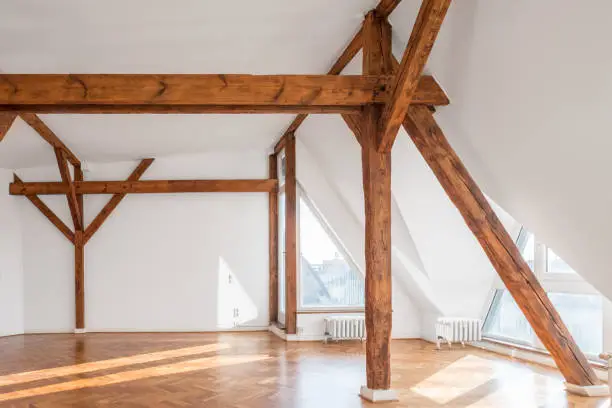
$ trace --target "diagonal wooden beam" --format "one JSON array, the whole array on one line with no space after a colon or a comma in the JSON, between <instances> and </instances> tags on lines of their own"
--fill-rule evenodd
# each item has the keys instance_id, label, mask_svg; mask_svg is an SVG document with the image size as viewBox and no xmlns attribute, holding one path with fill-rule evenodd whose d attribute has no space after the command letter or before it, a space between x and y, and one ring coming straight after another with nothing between
<instances>
[{"instance_id":1,"label":"diagonal wooden beam","mask_svg":"<svg viewBox=\"0 0 612 408\"><path fill-rule=\"evenodd\" d=\"M402 0L381 0L375 9L376 12L378 16L383 17L388 17L395 9L399 4Z\"/></svg>"},{"instance_id":2,"label":"diagonal wooden beam","mask_svg":"<svg viewBox=\"0 0 612 408\"><path fill-rule=\"evenodd\" d=\"M577 345L534 274L521 255L516 245L498 218L480 189L448 141L427 107L410 106L403 124L415 145L481 245L492 264L541 341L551 354L568 383L584 387L600 383L584 355Z\"/></svg>"},{"instance_id":3,"label":"diagonal wooden beam","mask_svg":"<svg viewBox=\"0 0 612 408\"><path fill-rule=\"evenodd\" d=\"M362 29L361 27L352 39L328 72L328 75L339 75L361 49L363 41L362 36ZM301 125L307 117L307 114L298 114L296 117L283 134L275 147L275 153L278 153L284 146L285 138L290 134L294 133Z\"/></svg>"},{"instance_id":4,"label":"diagonal wooden beam","mask_svg":"<svg viewBox=\"0 0 612 408\"><path fill-rule=\"evenodd\" d=\"M109 201L89 225L86 229L84 235L84 243L86 244L89 240L98 230L119 204L125 197L128 193L118 193L113 195L113 196ZM127 179L127 181L138 181L144 173L150 166L154 160L152 157L147 159L143 159L140 163Z\"/></svg>"},{"instance_id":5,"label":"diagonal wooden beam","mask_svg":"<svg viewBox=\"0 0 612 408\"><path fill-rule=\"evenodd\" d=\"M74 243L74 233L70 229L37 195L26 195L26 197L47 219L67 238L70 242ZM23 181L14 173L14 183L23 183Z\"/></svg>"},{"instance_id":6,"label":"diagonal wooden beam","mask_svg":"<svg viewBox=\"0 0 612 408\"><path fill-rule=\"evenodd\" d=\"M10 129L16 117L16 114L12 113L0 113L0 142L2 141Z\"/></svg>"},{"instance_id":7,"label":"diagonal wooden beam","mask_svg":"<svg viewBox=\"0 0 612 408\"><path fill-rule=\"evenodd\" d=\"M423 0L422 4L401 62L391 89L391 97L384 108L379 126L379 151L389 151L394 143L395 138L410 105L427 60L451 2L451 0Z\"/></svg>"},{"instance_id":8,"label":"diagonal wooden beam","mask_svg":"<svg viewBox=\"0 0 612 408\"><path fill-rule=\"evenodd\" d=\"M60 149L65 152L67 160L74 166L80 166L81 164L79 159L74 154L55 134L36 114L28 113L21 113L19 116L31 127L46 141L55 149Z\"/></svg>"},{"instance_id":9,"label":"diagonal wooden beam","mask_svg":"<svg viewBox=\"0 0 612 408\"><path fill-rule=\"evenodd\" d=\"M68 204L73 221L75 230L76 231L82 230L82 215L80 210L74 183L71 178L70 173L64 151L58 147L54 149L59 170L63 184L68 190L66 194Z\"/></svg>"}]
</instances>

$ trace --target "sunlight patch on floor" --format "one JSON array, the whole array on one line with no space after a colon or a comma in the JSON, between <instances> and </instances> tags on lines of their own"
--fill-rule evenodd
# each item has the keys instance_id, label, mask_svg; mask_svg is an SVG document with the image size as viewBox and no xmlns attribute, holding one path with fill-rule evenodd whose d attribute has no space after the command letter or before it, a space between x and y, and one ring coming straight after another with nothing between
<instances>
[{"instance_id":1,"label":"sunlight patch on floor","mask_svg":"<svg viewBox=\"0 0 612 408\"><path fill-rule=\"evenodd\" d=\"M254 355L240 356L223 355L192 360L171 364L124 372L105 375L93 378L83 379L23 390L0 394L0 402L61 392L94 387L98 387L138 380L191 372L212 368L263 361L272 358L266 355Z\"/></svg>"},{"instance_id":2,"label":"sunlight patch on floor","mask_svg":"<svg viewBox=\"0 0 612 408\"><path fill-rule=\"evenodd\" d=\"M410 389L414 392L429 399L440 404L445 404L478 387L484 384L495 377L495 370L490 361L473 355L467 355L447 366L419 383Z\"/></svg>"},{"instance_id":3,"label":"sunlight patch on floor","mask_svg":"<svg viewBox=\"0 0 612 408\"><path fill-rule=\"evenodd\" d=\"M181 357L229 349L231 345L223 343L205 345L136 355L113 359L84 363L75 365L58 367L34 371L18 373L0 376L0 386L12 385L57 377L73 375L120 367L131 365L154 362L166 359Z\"/></svg>"}]
</instances>

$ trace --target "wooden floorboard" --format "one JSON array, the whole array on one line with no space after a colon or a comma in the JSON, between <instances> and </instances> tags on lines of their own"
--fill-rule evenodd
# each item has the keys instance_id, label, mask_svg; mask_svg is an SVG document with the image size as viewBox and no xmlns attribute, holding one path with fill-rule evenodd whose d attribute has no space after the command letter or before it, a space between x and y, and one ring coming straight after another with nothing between
<instances>
[{"instance_id":1,"label":"wooden floorboard","mask_svg":"<svg viewBox=\"0 0 612 408\"><path fill-rule=\"evenodd\" d=\"M364 345L358 342L324 345L318 342L286 343L269 333L143 334L31 335L0 338L0 407L185 407L272 408L279 407L320 408L331 407L346 408L370 406L359 398L358 389L365 381ZM436 351L433 345L420 340L398 340L392 342L392 387L398 391L401 400L383 407L610 407L610 399L589 399L565 395L560 375L553 370L512 360L472 348Z\"/></svg>"}]
</instances>

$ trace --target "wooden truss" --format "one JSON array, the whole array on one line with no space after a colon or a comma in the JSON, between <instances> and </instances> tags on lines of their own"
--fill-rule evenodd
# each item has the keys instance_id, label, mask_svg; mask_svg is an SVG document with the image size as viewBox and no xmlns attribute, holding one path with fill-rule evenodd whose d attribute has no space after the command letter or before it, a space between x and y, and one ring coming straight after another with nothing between
<instances>
[{"instance_id":1,"label":"wooden truss","mask_svg":"<svg viewBox=\"0 0 612 408\"><path fill-rule=\"evenodd\" d=\"M286 243L286 332L296 333L297 236L296 219L297 198L295 133L310 113L341 114L361 146L365 205L367 368L367 387L372 390L387 390L391 387L390 345L392 317L391 290L391 150L399 128L403 126L475 236L503 281L568 382L580 386L596 385L599 381L528 265L434 119L433 107L450 103L442 89L431 76L423 76L423 70L450 4L451 0L423 0L402 61L396 61L391 52L391 27L387 18L401 0L381 0L377 7L368 13L361 28L326 75L79 75L0 75L0 141L18 114L54 148L62 180L58 182L24 182L16 176L9 190L10 194L23 195L41 211L75 247L76 329L84 329L83 257L85 245L126 195L137 193L226 192L251 191L268 193L270 205L270 317L273 322L278 314L278 234L277 154L283 150L285 155ZM269 178L264 180L138 180L154 159L144 159L126 181L84 181L80 161L38 117L37 113L298 113L296 117L280 139L270 157ZM44 194L61 194L67 197L74 229L66 225L37 197ZM83 224L83 194L115 194L89 226ZM363 75L341 76L341 71L363 49ZM72 177L68 166L75 168Z\"/></svg>"}]
</instances>

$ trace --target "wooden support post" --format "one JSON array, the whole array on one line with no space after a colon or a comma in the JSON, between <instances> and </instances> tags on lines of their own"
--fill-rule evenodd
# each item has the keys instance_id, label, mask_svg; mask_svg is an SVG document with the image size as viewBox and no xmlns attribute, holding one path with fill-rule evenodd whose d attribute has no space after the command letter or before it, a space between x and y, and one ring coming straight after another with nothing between
<instances>
[{"instance_id":1,"label":"wooden support post","mask_svg":"<svg viewBox=\"0 0 612 408\"><path fill-rule=\"evenodd\" d=\"M285 249L285 283L286 291L285 326L287 334L296 334L297 330L297 262L297 191L296 168L296 157L295 134L290 134L286 137L285 152L285 159L286 163L285 176Z\"/></svg>"},{"instance_id":2,"label":"wooden support post","mask_svg":"<svg viewBox=\"0 0 612 408\"><path fill-rule=\"evenodd\" d=\"M390 348L392 321L391 229L391 151L379 152L377 137L379 121L381 117L381 106L369 105L365 108L361 128L362 159L365 206L365 247L366 265L365 288L365 307L367 338L366 343L366 357L367 387L362 387L361 394L364 398L374 401L384 401L397 399L395 393L390 390L391 377ZM366 16L364 24L363 70L364 74L380 74L391 71L390 25L373 11Z\"/></svg>"},{"instance_id":3,"label":"wooden support post","mask_svg":"<svg viewBox=\"0 0 612 408\"><path fill-rule=\"evenodd\" d=\"M409 135L448 195L483 248L489 259L541 341L551 354L568 383L580 386L590 386L599 384L597 377L583 354L577 345L534 274L524 260L515 244L492 209L487 200L447 140L428 108L411 106L403 123Z\"/></svg>"},{"instance_id":4,"label":"wooden support post","mask_svg":"<svg viewBox=\"0 0 612 408\"><path fill-rule=\"evenodd\" d=\"M75 238L74 242L75 248L75 325L75 333L81 333L85 331L85 304L84 281L84 249L85 245L84 240L84 235L82 230L77 230L75 233Z\"/></svg>"},{"instance_id":5,"label":"wooden support post","mask_svg":"<svg viewBox=\"0 0 612 408\"><path fill-rule=\"evenodd\" d=\"M67 189L66 195L75 230L82 230L82 223L81 214L79 210L79 205L76 192L73 181L72 181L64 151L59 148L54 148L59 170L63 183Z\"/></svg>"},{"instance_id":6,"label":"wooden support post","mask_svg":"<svg viewBox=\"0 0 612 408\"><path fill-rule=\"evenodd\" d=\"M278 191L271 191L269 194L269 319L270 323L274 323L278 321L278 221ZM268 178L277 179L277 156L273 154L269 156L269 169Z\"/></svg>"},{"instance_id":7,"label":"wooden support post","mask_svg":"<svg viewBox=\"0 0 612 408\"><path fill-rule=\"evenodd\" d=\"M78 227L75 224L75 239L74 241L75 257L75 332L85 332L85 302L84 279L84 252L85 248L84 231L84 205L83 194L76 193L76 205L78 209L79 219L80 223ZM81 165L74 165L74 181L79 182L84 181Z\"/></svg>"}]
</instances>

